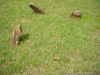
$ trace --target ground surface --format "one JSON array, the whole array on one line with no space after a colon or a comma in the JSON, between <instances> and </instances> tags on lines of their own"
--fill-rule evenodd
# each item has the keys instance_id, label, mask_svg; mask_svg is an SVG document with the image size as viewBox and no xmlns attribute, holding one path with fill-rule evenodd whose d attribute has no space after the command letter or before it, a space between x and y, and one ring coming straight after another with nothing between
<instances>
[{"instance_id":1,"label":"ground surface","mask_svg":"<svg viewBox=\"0 0 100 75\"><path fill-rule=\"evenodd\" d=\"M100 70L100 0L0 0L0 75L29 75L25 72L30 72L30 75L66 75L68 71L69 72L99 72ZM10 37L12 33L12 29L18 24L22 25L24 33L24 38L20 45L18 46L14 46L11 44ZM44 9L46 14L42 15L34 14L30 8L28 7L29 3L33 3L40 7ZM81 10L81 11L83 15L82 19L70 18L70 13L74 10ZM20 73L17 72L22 72Z\"/></svg>"}]
</instances>

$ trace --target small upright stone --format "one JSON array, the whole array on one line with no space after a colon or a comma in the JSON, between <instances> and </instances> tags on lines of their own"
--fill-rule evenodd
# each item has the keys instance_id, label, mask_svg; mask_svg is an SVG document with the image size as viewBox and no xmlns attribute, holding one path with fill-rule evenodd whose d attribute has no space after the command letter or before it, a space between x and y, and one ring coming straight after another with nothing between
<instances>
[{"instance_id":1,"label":"small upright stone","mask_svg":"<svg viewBox=\"0 0 100 75\"><path fill-rule=\"evenodd\" d=\"M81 18L82 16L81 12L79 10L75 10L77 11L72 12L71 16L76 17L77 17Z\"/></svg>"},{"instance_id":2,"label":"small upright stone","mask_svg":"<svg viewBox=\"0 0 100 75\"><path fill-rule=\"evenodd\" d=\"M18 27L17 25L13 31L12 35L12 39L11 39L13 43L13 44L18 45L20 42L22 34L22 29L21 25L18 25Z\"/></svg>"}]
</instances>

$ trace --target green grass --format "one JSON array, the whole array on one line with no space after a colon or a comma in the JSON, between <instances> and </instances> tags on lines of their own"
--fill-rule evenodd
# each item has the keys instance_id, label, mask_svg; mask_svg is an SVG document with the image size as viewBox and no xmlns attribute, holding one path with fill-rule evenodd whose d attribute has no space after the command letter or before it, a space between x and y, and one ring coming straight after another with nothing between
<instances>
[{"instance_id":1,"label":"green grass","mask_svg":"<svg viewBox=\"0 0 100 75\"><path fill-rule=\"evenodd\" d=\"M27 72L32 73L29 75L66 75L68 71L69 72L100 72L100 0L10 0L4 1L6 0L0 0L0 75L28 75ZM12 29L18 24L22 25L24 33L22 33L28 37L24 40L23 40L19 46L15 46L11 45L11 41L10 38L12 33ZM31 2L44 9L46 14L42 15L37 14L33 13L31 9L28 6ZM80 19L70 18L70 15L73 10L81 10L82 14L83 14L82 19ZM58 56L60 59L57 61L53 61L54 56ZM77 75L79 74L74 74Z\"/></svg>"}]
</instances>

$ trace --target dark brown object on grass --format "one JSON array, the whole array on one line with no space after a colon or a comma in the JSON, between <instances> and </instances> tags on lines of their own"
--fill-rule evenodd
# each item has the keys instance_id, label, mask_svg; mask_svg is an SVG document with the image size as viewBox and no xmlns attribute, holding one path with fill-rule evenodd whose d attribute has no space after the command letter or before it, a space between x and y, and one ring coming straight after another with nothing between
<instances>
[{"instance_id":1,"label":"dark brown object on grass","mask_svg":"<svg viewBox=\"0 0 100 75\"><path fill-rule=\"evenodd\" d=\"M44 13L43 9L40 8L32 4L30 4L29 7L36 13L40 14L44 14Z\"/></svg>"},{"instance_id":2,"label":"dark brown object on grass","mask_svg":"<svg viewBox=\"0 0 100 75\"><path fill-rule=\"evenodd\" d=\"M12 41L14 45L18 45L20 43L22 34L22 28L19 24L14 30L12 36Z\"/></svg>"}]
</instances>

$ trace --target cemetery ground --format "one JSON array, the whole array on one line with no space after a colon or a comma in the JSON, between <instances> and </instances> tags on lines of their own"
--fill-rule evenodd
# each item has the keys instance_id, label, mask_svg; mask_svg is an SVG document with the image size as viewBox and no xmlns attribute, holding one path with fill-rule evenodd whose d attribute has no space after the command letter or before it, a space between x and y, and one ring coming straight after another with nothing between
<instances>
[{"instance_id":1,"label":"cemetery ground","mask_svg":"<svg viewBox=\"0 0 100 75\"><path fill-rule=\"evenodd\" d=\"M100 0L0 0L0 75L51 75L67 75L68 71L74 73L74 75L78 75L77 72L91 72L95 75L99 72L100 72ZM13 28L19 24L22 26L23 30L23 38L20 44L16 46L11 44L11 37ZM29 7L30 2L36 5L44 10L45 14L37 14L32 11ZM81 19L77 18L74 18L70 17L70 14L75 10L80 10L82 14L82 18ZM83 74L78 74L81 75Z\"/></svg>"}]
</instances>

